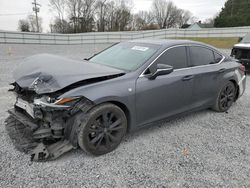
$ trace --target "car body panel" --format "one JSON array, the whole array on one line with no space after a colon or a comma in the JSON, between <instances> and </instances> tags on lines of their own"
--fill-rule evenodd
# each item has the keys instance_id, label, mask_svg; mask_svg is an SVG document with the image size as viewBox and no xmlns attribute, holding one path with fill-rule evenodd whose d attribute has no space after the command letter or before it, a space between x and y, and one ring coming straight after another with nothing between
<instances>
[{"instance_id":1,"label":"car body panel","mask_svg":"<svg viewBox=\"0 0 250 188\"><path fill-rule=\"evenodd\" d=\"M26 58L15 71L13 75L15 80L19 85L20 87L27 88L33 88L38 94L51 93L55 92L77 82L91 79L114 75L118 75L124 73L124 71L109 67L101 65L88 63L87 61L80 61L72 60L67 58L63 58L59 56L47 54L39 54L41 55L36 55Z\"/></svg>"},{"instance_id":2,"label":"car body panel","mask_svg":"<svg viewBox=\"0 0 250 188\"><path fill-rule=\"evenodd\" d=\"M158 77L154 80L150 80L146 77L142 77L138 78L136 85L136 102L137 122L137 126L141 126L161 119L167 117L183 112L190 108L193 89L193 80L184 81L182 80L184 77L189 75L189 71L175 71L168 75Z\"/></svg>"}]
</instances>

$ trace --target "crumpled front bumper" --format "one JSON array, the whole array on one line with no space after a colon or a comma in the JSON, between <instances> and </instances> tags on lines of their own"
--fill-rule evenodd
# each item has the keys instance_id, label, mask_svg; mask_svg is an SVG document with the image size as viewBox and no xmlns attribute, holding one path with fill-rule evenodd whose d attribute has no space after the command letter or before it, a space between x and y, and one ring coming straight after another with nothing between
<instances>
[{"instance_id":1,"label":"crumpled front bumper","mask_svg":"<svg viewBox=\"0 0 250 188\"><path fill-rule=\"evenodd\" d=\"M16 148L20 151L31 154L31 161L46 161L55 159L59 157L63 154L73 149L74 147L69 140L65 139L60 139L55 142L49 143L51 142L45 142L41 139L36 139L34 135L35 131L39 129L39 125L28 115L14 108L8 111L10 115L5 121L6 125L6 129Z\"/></svg>"}]
</instances>

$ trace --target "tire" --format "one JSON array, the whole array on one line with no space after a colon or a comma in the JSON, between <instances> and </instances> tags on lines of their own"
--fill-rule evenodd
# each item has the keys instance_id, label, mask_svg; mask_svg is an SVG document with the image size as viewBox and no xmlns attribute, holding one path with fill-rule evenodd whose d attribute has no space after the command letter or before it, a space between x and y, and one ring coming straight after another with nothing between
<instances>
[{"instance_id":1,"label":"tire","mask_svg":"<svg viewBox=\"0 0 250 188\"><path fill-rule=\"evenodd\" d=\"M117 106L113 104L109 103L105 103L95 107L87 114L87 118L81 122L80 129L78 135L78 143L81 149L83 149L86 153L94 155L102 155L110 152L116 149L125 135L127 130L127 119L123 111Z\"/></svg>"},{"instance_id":2,"label":"tire","mask_svg":"<svg viewBox=\"0 0 250 188\"><path fill-rule=\"evenodd\" d=\"M236 88L234 84L230 81L229 81L222 87L218 95L214 105L212 109L215 111L220 112L225 112L229 110L229 109L232 105L235 100L236 94Z\"/></svg>"}]
</instances>

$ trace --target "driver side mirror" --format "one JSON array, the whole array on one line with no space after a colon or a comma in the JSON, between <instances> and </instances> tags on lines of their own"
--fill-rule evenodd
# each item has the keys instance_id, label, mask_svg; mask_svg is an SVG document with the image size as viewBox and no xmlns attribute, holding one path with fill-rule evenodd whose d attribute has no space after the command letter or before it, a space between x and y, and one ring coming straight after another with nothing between
<instances>
[{"instance_id":1,"label":"driver side mirror","mask_svg":"<svg viewBox=\"0 0 250 188\"><path fill-rule=\"evenodd\" d=\"M152 73L149 77L150 80L153 80L157 78L158 76L165 75L169 74L173 72L173 67L169 65L161 64L157 64L156 70L152 72Z\"/></svg>"}]
</instances>

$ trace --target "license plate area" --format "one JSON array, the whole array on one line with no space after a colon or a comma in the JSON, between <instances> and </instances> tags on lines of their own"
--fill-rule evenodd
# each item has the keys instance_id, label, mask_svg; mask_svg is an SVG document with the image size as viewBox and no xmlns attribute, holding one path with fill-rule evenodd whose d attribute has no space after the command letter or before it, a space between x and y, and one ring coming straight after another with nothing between
<instances>
[{"instance_id":1,"label":"license plate area","mask_svg":"<svg viewBox=\"0 0 250 188\"><path fill-rule=\"evenodd\" d=\"M28 102L23 100L19 98L17 98L15 106L16 106L26 111L30 116L34 118L34 114L33 105L29 103Z\"/></svg>"}]
</instances>

